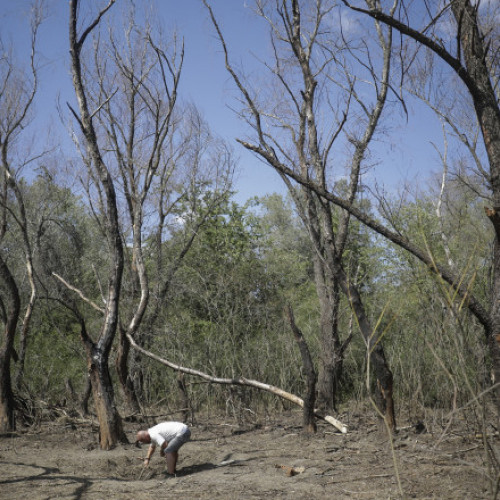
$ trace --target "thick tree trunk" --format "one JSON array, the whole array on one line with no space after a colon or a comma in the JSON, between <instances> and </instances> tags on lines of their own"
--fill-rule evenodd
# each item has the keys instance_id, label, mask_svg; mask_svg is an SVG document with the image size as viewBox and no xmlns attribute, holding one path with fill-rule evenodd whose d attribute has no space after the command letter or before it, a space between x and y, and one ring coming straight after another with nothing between
<instances>
[{"instance_id":1,"label":"thick tree trunk","mask_svg":"<svg viewBox=\"0 0 500 500\"><path fill-rule=\"evenodd\" d=\"M69 0L69 35L72 79L79 110L79 115L72 110L85 137L85 143L88 156L88 168L92 170L92 175L99 183L103 197L101 206L103 225L109 250L108 286L103 324L98 343L94 343L87 335L84 322L82 319L82 339L86 347L89 373L91 380L95 406L100 426L100 444L102 449L110 449L119 441L126 442L126 437L123 431L121 419L116 409L112 382L109 372L109 354L118 326L119 308L124 262L123 244L118 213L118 203L112 174L108 169L100 150L97 132L93 122L93 115L90 111L82 71L81 55L83 46L87 38L98 25L102 18L116 1L112 0L98 13L96 18L78 34L78 25L79 0Z\"/></svg>"},{"instance_id":2,"label":"thick tree trunk","mask_svg":"<svg viewBox=\"0 0 500 500\"><path fill-rule=\"evenodd\" d=\"M337 317L339 308L337 302L334 304L330 304L329 310L325 310L327 305L320 305L321 311L321 324L320 329L321 333L320 346L321 344L320 363L318 369L318 406L326 410L335 410L339 399L340 383L343 370L343 354L339 337Z\"/></svg>"},{"instance_id":3,"label":"thick tree trunk","mask_svg":"<svg viewBox=\"0 0 500 500\"><path fill-rule=\"evenodd\" d=\"M317 387L317 401L318 407L326 411L335 410L338 398L339 384L343 366L338 329L338 314L340 303L340 296L337 283L333 280L328 279L328 271L317 255L314 260L314 267L316 286L320 308L320 342L321 350L319 356Z\"/></svg>"},{"instance_id":4,"label":"thick tree trunk","mask_svg":"<svg viewBox=\"0 0 500 500\"><path fill-rule=\"evenodd\" d=\"M112 449L117 442L128 442L127 438L123 429L121 418L115 406L115 401L114 392L109 370L107 357L94 346L87 351L87 358L90 379L91 381L93 398L99 424L99 439L101 449L106 450Z\"/></svg>"}]
</instances>

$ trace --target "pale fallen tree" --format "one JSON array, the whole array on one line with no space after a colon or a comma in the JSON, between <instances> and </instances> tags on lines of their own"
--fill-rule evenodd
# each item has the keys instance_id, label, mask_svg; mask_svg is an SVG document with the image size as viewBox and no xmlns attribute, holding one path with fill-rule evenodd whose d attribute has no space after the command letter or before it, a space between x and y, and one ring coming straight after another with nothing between
<instances>
[{"instance_id":1,"label":"pale fallen tree","mask_svg":"<svg viewBox=\"0 0 500 500\"><path fill-rule=\"evenodd\" d=\"M235 385L253 387L273 394L304 408L304 401L299 397L274 386L258 381L242 377L234 378L225 378L215 377L198 370L181 366L176 364L145 349L136 343L134 339L131 335L127 334L130 343L133 348L144 355L176 371L187 374L199 377L212 383L226 385ZM343 433L347 433L347 427L340 421L329 415L325 415L317 409L314 409L314 415L318 418L327 422Z\"/></svg>"}]
</instances>

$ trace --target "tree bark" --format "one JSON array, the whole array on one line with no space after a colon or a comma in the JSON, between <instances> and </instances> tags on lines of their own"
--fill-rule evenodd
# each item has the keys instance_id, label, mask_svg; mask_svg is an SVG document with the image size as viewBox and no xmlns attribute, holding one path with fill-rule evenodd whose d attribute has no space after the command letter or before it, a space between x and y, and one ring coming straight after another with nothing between
<instances>
[{"instance_id":1,"label":"tree bark","mask_svg":"<svg viewBox=\"0 0 500 500\"><path fill-rule=\"evenodd\" d=\"M79 109L79 114L71 108L84 136L88 157L88 167L94 170L94 176L99 182L103 192L102 215L109 252L108 282L105 313L98 342L94 343L87 334L83 319L82 321L82 340L86 348L89 373L92 384L93 397L100 426L100 442L103 449L111 449L118 440L126 442L127 440L122 428L121 418L116 409L112 382L109 372L109 354L117 331L120 297L124 265L124 255L119 223L116 193L112 177L104 162L99 146L92 115L89 110L88 102L82 76L81 52L86 39L98 25L105 14L116 1L110 0L106 7L102 9L91 23L79 34L77 29L79 0L70 0L69 17L69 34L72 78Z\"/></svg>"},{"instance_id":2,"label":"tree bark","mask_svg":"<svg viewBox=\"0 0 500 500\"><path fill-rule=\"evenodd\" d=\"M343 353L340 349L341 344L338 329L338 317L340 305L340 297L337 280L328 279L328 270L325 271L325 265L321 258L315 253L314 260L314 266L316 286L320 308L320 348L317 386L318 392L318 406L326 411L336 409L343 367Z\"/></svg>"},{"instance_id":3,"label":"tree bark","mask_svg":"<svg viewBox=\"0 0 500 500\"><path fill-rule=\"evenodd\" d=\"M316 399L316 389L317 375L314 366L307 343L301 331L296 325L292 308L289 305L286 310L290 325L301 354L303 366L306 373L306 392L303 401L304 401L303 414L303 428L308 433L315 433L317 430L316 422L314 416L314 411Z\"/></svg>"},{"instance_id":4,"label":"tree bark","mask_svg":"<svg viewBox=\"0 0 500 500\"><path fill-rule=\"evenodd\" d=\"M107 357L94 345L88 347L87 352L87 360L89 376L92 384L92 392L99 425L99 440L101 449L108 450L113 449L117 442L128 442L127 438L122 426L122 422L115 405L115 400L113 386L111 379Z\"/></svg>"},{"instance_id":5,"label":"tree bark","mask_svg":"<svg viewBox=\"0 0 500 500\"><path fill-rule=\"evenodd\" d=\"M18 289L14 279L6 263L0 254L0 275L7 289L8 300L6 306L7 315L3 334L2 343L0 347L0 432L7 432L15 430L15 413L14 396L12 388L11 373L11 360L14 347L14 340L20 312L20 299Z\"/></svg>"}]
</instances>

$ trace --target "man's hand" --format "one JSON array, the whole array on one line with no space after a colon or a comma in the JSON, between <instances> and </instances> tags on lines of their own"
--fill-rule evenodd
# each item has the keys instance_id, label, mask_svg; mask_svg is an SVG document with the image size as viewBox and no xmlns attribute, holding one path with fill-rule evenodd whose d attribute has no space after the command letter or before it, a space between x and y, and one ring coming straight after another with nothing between
<instances>
[{"instance_id":1,"label":"man's hand","mask_svg":"<svg viewBox=\"0 0 500 500\"><path fill-rule=\"evenodd\" d=\"M147 467L149 465L150 459L148 458L147 457L144 461L144 466Z\"/></svg>"}]
</instances>

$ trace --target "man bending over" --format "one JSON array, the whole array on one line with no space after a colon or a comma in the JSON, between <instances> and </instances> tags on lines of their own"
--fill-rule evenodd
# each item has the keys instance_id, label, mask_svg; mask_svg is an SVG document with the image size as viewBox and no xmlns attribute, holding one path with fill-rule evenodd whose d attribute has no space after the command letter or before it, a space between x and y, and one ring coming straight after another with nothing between
<instances>
[{"instance_id":1,"label":"man bending over","mask_svg":"<svg viewBox=\"0 0 500 500\"><path fill-rule=\"evenodd\" d=\"M162 422L147 430L140 430L137 434L137 442L150 444L144 465L148 466L151 458L157 446L160 447L160 455L166 458L167 472L173 475L176 473L176 466L178 458L178 451L182 445L186 443L190 438L191 434L189 427L183 423L177 422Z\"/></svg>"}]
</instances>

